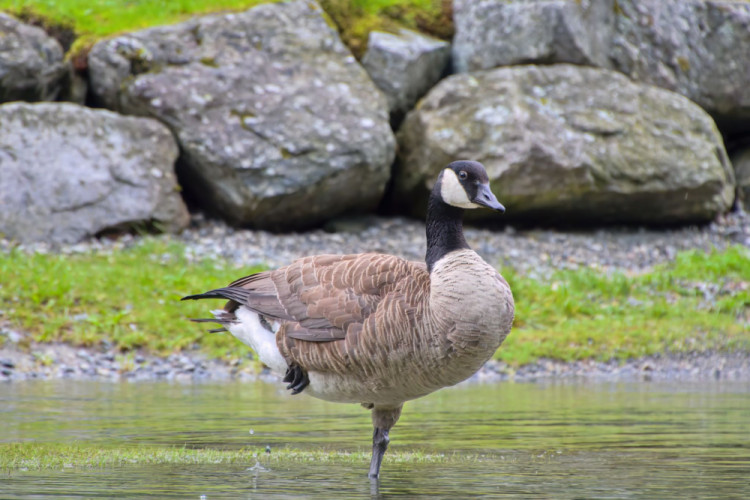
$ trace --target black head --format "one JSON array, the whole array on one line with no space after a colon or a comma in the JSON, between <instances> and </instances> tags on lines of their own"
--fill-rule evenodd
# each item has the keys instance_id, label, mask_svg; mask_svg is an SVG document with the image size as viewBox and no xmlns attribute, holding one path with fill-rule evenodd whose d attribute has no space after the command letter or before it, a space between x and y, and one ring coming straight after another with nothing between
<instances>
[{"instance_id":1,"label":"black head","mask_svg":"<svg viewBox=\"0 0 750 500\"><path fill-rule=\"evenodd\" d=\"M449 164L440 175L437 186L438 190L435 194L439 195L442 201L449 205L465 209L471 209L485 207L502 212L506 210L491 191L489 185L489 178L485 169L481 163L473 161L456 161Z\"/></svg>"}]
</instances>

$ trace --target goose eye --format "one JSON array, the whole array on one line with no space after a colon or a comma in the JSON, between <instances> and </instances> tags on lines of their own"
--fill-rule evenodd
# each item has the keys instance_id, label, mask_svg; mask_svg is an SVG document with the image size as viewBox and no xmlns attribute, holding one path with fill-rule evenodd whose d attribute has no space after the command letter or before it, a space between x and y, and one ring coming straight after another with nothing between
<instances>
[{"instance_id":1,"label":"goose eye","mask_svg":"<svg viewBox=\"0 0 750 500\"><path fill-rule=\"evenodd\" d=\"M459 178L462 180L466 180L468 176L467 172L462 170L462 171L459 172Z\"/></svg>"}]
</instances>

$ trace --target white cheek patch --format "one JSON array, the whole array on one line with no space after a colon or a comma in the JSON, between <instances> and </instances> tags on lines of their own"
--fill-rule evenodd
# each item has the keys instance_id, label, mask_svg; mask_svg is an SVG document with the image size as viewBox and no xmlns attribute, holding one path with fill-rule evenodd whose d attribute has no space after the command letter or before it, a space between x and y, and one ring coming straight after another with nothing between
<instances>
[{"instance_id":1,"label":"white cheek patch","mask_svg":"<svg viewBox=\"0 0 750 500\"><path fill-rule=\"evenodd\" d=\"M464 188L460 183L454 171L450 168L446 168L443 173L440 192L442 200L446 203L453 206L466 209L480 208L481 206L470 201Z\"/></svg>"}]
</instances>

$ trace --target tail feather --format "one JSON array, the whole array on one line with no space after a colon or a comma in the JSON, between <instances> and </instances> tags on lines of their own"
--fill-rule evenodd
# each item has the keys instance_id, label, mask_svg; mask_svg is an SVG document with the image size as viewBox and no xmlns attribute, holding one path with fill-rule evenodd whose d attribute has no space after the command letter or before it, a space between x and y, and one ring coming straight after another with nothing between
<instances>
[{"instance_id":1,"label":"tail feather","mask_svg":"<svg viewBox=\"0 0 750 500\"><path fill-rule=\"evenodd\" d=\"M231 286L213 290L200 294L186 296L181 299L182 301L187 300L216 299L221 298L231 300L240 304L246 303L251 294L249 290Z\"/></svg>"},{"instance_id":2,"label":"tail feather","mask_svg":"<svg viewBox=\"0 0 750 500\"><path fill-rule=\"evenodd\" d=\"M207 331L210 333L228 332L228 325L233 324L238 322L237 317L232 313L222 310L212 310L211 312L216 317L212 318L191 318L190 321L198 323L216 323L222 325L222 328L210 329Z\"/></svg>"}]
</instances>

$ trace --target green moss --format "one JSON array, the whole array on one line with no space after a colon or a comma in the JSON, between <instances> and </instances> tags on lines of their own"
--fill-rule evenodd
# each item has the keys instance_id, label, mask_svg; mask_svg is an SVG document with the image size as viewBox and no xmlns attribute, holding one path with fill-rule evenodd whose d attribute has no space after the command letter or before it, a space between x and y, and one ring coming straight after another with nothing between
<instances>
[{"instance_id":1,"label":"green moss","mask_svg":"<svg viewBox=\"0 0 750 500\"><path fill-rule=\"evenodd\" d=\"M396 32L402 27L418 30L442 39L449 39L453 36L454 28L452 17L452 1L446 0L321 0L321 5L336 25L343 40L357 57L361 57L366 49L369 32L374 30Z\"/></svg>"},{"instance_id":2,"label":"green moss","mask_svg":"<svg viewBox=\"0 0 750 500\"><path fill-rule=\"evenodd\" d=\"M200 63L206 66L212 67L214 68L218 67L218 65L215 59L216 58L209 57L205 57L200 59Z\"/></svg>"},{"instance_id":3,"label":"green moss","mask_svg":"<svg viewBox=\"0 0 750 500\"><path fill-rule=\"evenodd\" d=\"M613 11L615 15L625 15L624 11L617 0L615 0L613 6Z\"/></svg>"},{"instance_id":4,"label":"green moss","mask_svg":"<svg viewBox=\"0 0 750 500\"><path fill-rule=\"evenodd\" d=\"M27 469L57 469L65 467L106 467L126 465L189 464L245 464L252 465L258 462L265 465L274 464L310 462L340 464L358 463L365 464L369 462L371 454L370 450L354 452L331 450L300 450L285 448L275 448L272 454L265 454L263 448L245 448L237 450L200 449L186 448L139 446L127 447L102 447L91 443L67 444L22 442L24 443L0 443L0 470ZM389 450L388 459L390 464L405 463L428 463L467 462L477 460L472 454L434 454Z\"/></svg>"},{"instance_id":5,"label":"green moss","mask_svg":"<svg viewBox=\"0 0 750 500\"><path fill-rule=\"evenodd\" d=\"M683 72L685 72L689 71L690 67L690 65L689 60L685 57L681 56L677 58L677 62L680 68Z\"/></svg>"}]
</instances>

